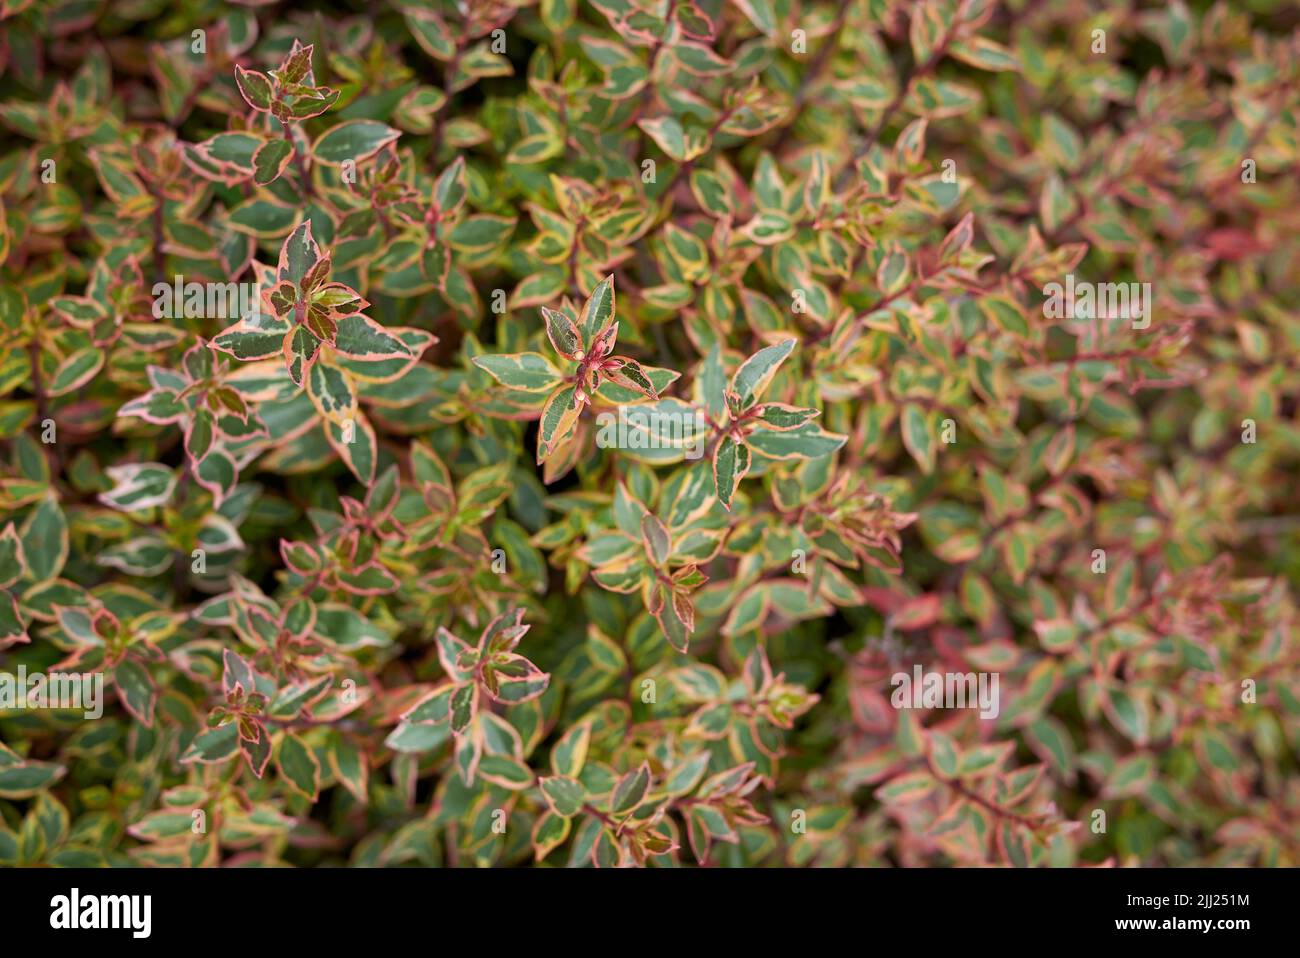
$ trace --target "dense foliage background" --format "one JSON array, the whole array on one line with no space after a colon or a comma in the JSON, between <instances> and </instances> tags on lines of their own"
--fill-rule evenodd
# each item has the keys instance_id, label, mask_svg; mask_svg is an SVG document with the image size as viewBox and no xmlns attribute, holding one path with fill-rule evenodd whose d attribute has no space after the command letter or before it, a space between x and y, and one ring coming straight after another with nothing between
<instances>
[{"instance_id":1,"label":"dense foliage background","mask_svg":"<svg viewBox=\"0 0 1300 958\"><path fill-rule=\"evenodd\" d=\"M1298 58L1296 7L1282 2L948 2L937 0L487 0L341 4L3 0L0 4L0 514L0 672L104 674L105 712L0 707L0 861L8 864L595 865L1300 864L1300 795L1295 590L1300 574ZM892 707L891 675L914 669L998 674L999 713ZM1150 283L1145 323L1113 311L1049 309L1048 284ZM599 429L623 408L704 424L702 457ZM249 310L232 309L226 283L260 284Z\"/></svg>"}]
</instances>

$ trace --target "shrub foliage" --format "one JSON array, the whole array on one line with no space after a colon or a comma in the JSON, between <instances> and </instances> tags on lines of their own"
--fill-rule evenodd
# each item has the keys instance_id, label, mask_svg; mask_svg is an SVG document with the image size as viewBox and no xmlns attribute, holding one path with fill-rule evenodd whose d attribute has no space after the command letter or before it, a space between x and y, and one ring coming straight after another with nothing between
<instances>
[{"instance_id":1,"label":"shrub foliage","mask_svg":"<svg viewBox=\"0 0 1300 958\"><path fill-rule=\"evenodd\" d=\"M0 659L4 673L102 675L103 717L0 701L0 863L34 865L463 865L1300 864L1295 586L1300 575L1296 172L1300 47L1281 2L1038 3L1008 0L438 0L337 5L0 2L0 522ZM917 669L997 678L996 709L898 707L894 676Z\"/></svg>"}]
</instances>

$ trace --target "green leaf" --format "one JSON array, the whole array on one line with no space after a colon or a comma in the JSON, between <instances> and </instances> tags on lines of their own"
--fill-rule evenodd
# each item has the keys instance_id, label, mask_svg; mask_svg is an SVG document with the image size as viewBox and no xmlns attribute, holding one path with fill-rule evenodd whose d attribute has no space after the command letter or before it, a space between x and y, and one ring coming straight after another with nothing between
<instances>
[{"instance_id":1,"label":"green leaf","mask_svg":"<svg viewBox=\"0 0 1300 958\"><path fill-rule=\"evenodd\" d=\"M1024 731L1026 739L1036 754L1050 762L1055 772L1065 780L1072 781L1074 777L1074 763L1075 749L1068 730L1059 720L1049 716L1038 719L1026 726Z\"/></svg>"},{"instance_id":2,"label":"green leaf","mask_svg":"<svg viewBox=\"0 0 1300 958\"><path fill-rule=\"evenodd\" d=\"M661 521L649 513L642 517L641 528L642 538L648 555L656 566L662 566L667 560L671 551L672 543L668 531Z\"/></svg>"},{"instance_id":3,"label":"green leaf","mask_svg":"<svg viewBox=\"0 0 1300 958\"><path fill-rule=\"evenodd\" d=\"M688 142L684 128L679 120L671 115L655 118L638 120L638 125L659 147L668 157L683 163L703 151Z\"/></svg>"},{"instance_id":4,"label":"green leaf","mask_svg":"<svg viewBox=\"0 0 1300 958\"><path fill-rule=\"evenodd\" d=\"M899 293L907 286L910 275L910 269L908 256L902 249L894 248L882 257L877 273L876 281L882 295L892 297Z\"/></svg>"},{"instance_id":5,"label":"green leaf","mask_svg":"<svg viewBox=\"0 0 1300 958\"><path fill-rule=\"evenodd\" d=\"M279 139L272 139L263 144L253 156L254 172L254 182L260 185L266 185L277 179L287 165L294 149L287 140Z\"/></svg>"},{"instance_id":6,"label":"green leaf","mask_svg":"<svg viewBox=\"0 0 1300 958\"><path fill-rule=\"evenodd\" d=\"M275 719L288 720L296 718L305 707L325 694L332 686L334 681L332 677L327 675L310 681L300 681L289 683L280 689L267 707L267 714Z\"/></svg>"},{"instance_id":7,"label":"green leaf","mask_svg":"<svg viewBox=\"0 0 1300 958\"><path fill-rule=\"evenodd\" d=\"M211 341L213 347L243 361L255 361L268 359L282 353L284 333L269 333L249 331L241 328L236 328L220 334Z\"/></svg>"},{"instance_id":8,"label":"green leaf","mask_svg":"<svg viewBox=\"0 0 1300 958\"><path fill-rule=\"evenodd\" d=\"M982 299L979 304L981 313L995 326L1003 331L1021 338L1029 337L1030 329L1023 312L1018 305L1008 297L996 296Z\"/></svg>"},{"instance_id":9,"label":"green leaf","mask_svg":"<svg viewBox=\"0 0 1300 958\"><path fill-rule=\"evenodd\" d=\"M781 460L814 459L829 455L842 447L847 440L846 436L828 432L815 422L806 422L789 430L779 431L759 429L746 435L746 444L754 452L766 458Z\"/></svg>"},{"instance_id":10,"label":"green leaf","mask_svg":"<svg viewBox=\"0 0 1300 958\"><path fill-rule=\"evenodd\" d=\"M406 22L419 46L430 56L441 61L450 61L456 54L457 47L453 36L446 23L433 10L422 8L413 8L404 11Z\"/></svg>"},{"instance_id":11,"label":"green leaf","mask_svg":"<svg viewBox=\"0 0 1300 958\"><path fill-rule=\"evenodd\" d=\"M331 166L338 166L349 160L360 163L399 138L401 132L375 120L363 119L345 121L325 131L316 141L313 147L313 156L320 163Z\"/></svg>"},{"instance_id":12,"label":"green leaf","mask_svg":"<svg viewBox=\"0 0 1300 958\"><path fill-rule=\"evenodd\" d=\"M615 295L613 275L605 277L595 288L584 305L579 323L583 336L585 345L589 347L596 337L607 329L615 318Z\"/></svg>"},{"instance_id":13,"label":"green leaf","mask_svg":"<svg viewBox=\"0 0 1300 958\"><path fill-rule=\"evenodd\" d=\"M474 356L473 363L504 386L525 391L525 393L548 393L557 386L563 378L550 360L538 352L512 352L512 354L492 356Z\"/></svg>"},{"instance_id":14,"label":"green leaf","mask_svg":"<svg viewBox=\"0 0 1300 958\"><path fill-rule=\"evenodd\" d=\"M152 680L147 670L140 664L127 658L119 663L114 671L114 677L122 703L137 721L148 727L153 725L153 721L157 694Z\"/></svg>"},{"instance_id":15,"label":"green leaf","mask_svg":"<svg viewBox=\"0 0 1300 958\"><path fill-rule=\"evenodd\" d=\"M270 80L264 73L244 69L241 65L235 65L235 76L238 89L245 100L252 108L265 112L269 110L272 102L272 85Z\"/></svg>"},{"instance_id":16,"label":"green leaf","mask_svg":"<svg viewBox=\"0 0 1300 958\"><path fill-rule=\"evenodd\" d=\"M955 743L951 737L944 733L933 729L928 734L930 760L937 773L945 778L953 778L957 776L959 766L958 762L960 754Z\"/></svg>"},{"instance_id":17,"label":"green leaf","mask_svg":"<svg viewBox=\"0 0 1300 958\"><path fill-rule=\"evenodd\" d=\"M1122 688L1116 687L1109 690L1106 696L1107 712L1112 722L1125 736L1138 745L1145 745L1148 740L1150 724L1149 711L1144 701Z\"/></svg>"},{"instance_id":18,"label":"green leaf","mask_svg":"<svg viewBox=\"0 0 1300 958\"><path fill-rule=\"evenodd\" d=\"M542 778L539 783L546 800L555 814L568 818L578 813L586 800L586 791L580 782L572 778L560 776Z\"/></svg>"},{"instance_id":19,"label":"green leaf","mask_svg":"<svg viewBox=\"0 0 1300 958\"><path fill-rule=\"evenodd\" d=\"M589 344L589 339L585 340L582 332L570 317L563 312L551 310L543 307L542 312L549 341L557 353L569 360L576 361L582 358L584 351Z\"/></svg>"},{"instance_id":20,"label":"green leaf","mask_svg":"<svg viewBox=\"0 0 1300 958\"><path fill-rule=\"evenodd\" d=\"M217 728L204 731L197 735L181 759L182 763L197 762L204 764L213 764L226 761L236 756L239 750L238 728L236 723L231 722Z\"/></svg>"},{"instance_id":21,"label":"green leaf","mask_svg":"<svg viewBox=\"0 0 1300 958\"><path fill-rule=\"evenodd\" d=\"M611 795L609 806L610 811L614 816L624 815L637 807L646 796L650 783L650 773L648 764L643 763L637 770L620 778Z\"/></svg>"},{"instance_id":22,"label":"green leaf","mask_svg":"<svg viewBox=\"0 0 1300 958\"><path fill-rule=\"evenodd\" d=\"M340 734L333 740L328 757L331 770L340 783L363 805L368 801L368 775L367 760L357 747Z\"/></svg>"},{"instance_id":23,"label":"green leaf","mask_svg":"<svg viewBox=\"0 0 1300 958\"><path fill-rule=\"evenodd\" d=\"M1155 762L1151 755L1139 753L1121 760L1107 778L1103 790L1104 798L1125 798L1142 794L1155 778L1156 772Z\"/></svg>"},{"instance_id":24,"label":"green leaf","mask_svg":"<svg viewBox=\"0 0 1300 958\"><path fill-rule=\"evenodd\" d=\"M443 216L448 216L456 212L463 203L467 193L465 170L465 162L463 156L458 156L439 176L434 187L434 199Z\"/></svg>"},{"instance_id":25,"label":"green leaf","mask_svg":"<svg viewBox=\"0 0 1300 958\"><path fill-rule=\"evenodd\" d=\"M741 409L748 409L764 391L775 375L782 362L790 355L797 341L791 337L778 344L766 347L752 356L737 370L732 380L732 391L739 396Z\"/></svg>"},{"instance_id":26,"label":"green leaf","mask_svg":"<svg viewBox=\"0 0 1300 958\"><path fill-rule=\"evenodd\" d=\"M474 682L459 686L453 692L449 708L452 732L459 733L465 731L477 713L478 701L478 687Z\"/></svg>"},{"instance_id":27,"label":"green leaf","mask_svg":"<svg viewBox=\"0 0 1300 958\"><path fill-rule=\"evenodd\" d=\"M14 525L11 521L0 534L0 589L7 589L22 578L27 573L27 565L22 546L22 542Z\"/></svg>"},{"instance_id":28,"label":"green leaf","mask_svg":"<svg viewBox=\"0 0 1300 958\"><path fill-rule=\"evenodd\" d=\"M71 354L60 363L47 388L47 394L51 396L60 396L80 388L90 381L103 366L105 359L105 351L95 347L86 347Z\"/></svg>"},{"instance_id":29,"label":"green leaf","mask_svg":"<svg viewBox=\"0 0 1300 958\"><path fill-rule=\"evenodd\" d=\"M912 402L904 406L901 415L901 430L904 445L924 473L928 474L933 471L935 465L937 437L932 432L922 407Z\"/></svg>"},{"instance_id":30,"label":"green leaf","mask_svg":"<svg viewBox=\"0 0 1300 958\"><path fill-rule=\"evenodd\" d=\"M728 435L719 442L714 455L714 472L716 495L726 509L730 510L735 492L750 467L751 458L748 446Z\"/></svg>"},{"instance_id":31,"label":"green leaf","mask_svg":"<svg viewBox=\"0 0 1300 958\"><path fill-rule=\"evenodd\" d=\"M53 784L62 778L65 772L64 767L50 762L30 761L23 761L0 768L0 797L14 799L28 798Z\"/></svg>"},{"instance_id":32,"label":"green leaf","mask_svg":"<svg viewBox=\"0 0 1300 958\"><path fill-rule=\"evenodd\" d=\"M308 393L321 415L337 423L356 418L357 410L357 397L352 380L343 369L321 362L313 365L310 370L308 380Z\"/></svg>"},{"instance_id":33,"label":"green leaf","mask_svg":"<svg viewBox=\"0 0 1300 958\"><path fill-rule=\"evenodd\" d=\"M726 412L725 394L727 385L719 344L715 342L704 360L699 374L698 385L701 400L708 408L710 417L716 421L721 421Z\"/></svg>"},{"instance_id":34,"label":"green leaf","mask_svg":"<svg viewBox=\"0 0 1300 958\"><path fill-rule=\"evenodd\" d=\"M179 838L191 834L195 820L190 809L176 811L168 810L153 811L147 814L137 822L128 827L129 834L144 841L159 841Z\"/></svg>"},{"instance_id":35,"label":"green leaf","mask_svg":"<svg viewBox=\"0 0 1300 958\"><path fill-rule=\"evenodd\" d=\"M300 288L304 277L318 264L320 257L320 251L313 236L310 218L301 221L285 240L282 246L278 274L280 280L289 282Z\"/></svg>"},{"instance_id":36,"label":"green leaf","mask_svg":"<svg viewBox=\"0 0 1300 958\"><path fill-rule=\"evenodd\" d=\"M518 791L531 787L534 781L532 772L524 763L506 756L484 754L478 767L478 775L487 781L512 791Z\"/></svg>"},{"instance_id":37,"label":"green leaf","mask_svg":"<svg viewBox=\"0 0 1300 958\"><path fill-rule=\"evenodd\" d=\"M19 534L30 577L35 582L45 582L55 577L63 568L69 554L69 533L68 524L63 512L53 495L48 495L27 518ZM170 470L166 470L167 479L175 483Z\"/></svg>"},{"instance_id":38,"label":"green leaf","mask_svg":"<svg viewBox=\"0 0 1300 958\"><path fill-rule=\"evenodd\" d=\"M396 336L374 321L360 314L352 314L338 319L334 349L352 359L371 361L412 356L411 350Z\"/></svg>"},{"instance_id":39,"label":"green leaf","mask_svg":"<svg viewBox=\"0 0 1300 958\"><path fill-rule=\"evenodd\" d=\"M284 347L284 352L288 365L288 370L295 385L301 386L305 377L318 355L321 343L317 337L304 326L295 327L287 338L287 343Z\"/></svg>"},{"instance_id":40,"label":"green leaf","mask_svg":"<svg viewBox=\"0 0 1300 958\"><path fill-rule=\"evenodd\" d=\"M559 816L550 811L546 811L538 819L534 827L532 835L532 842L535 849L536 860L540 862L552 851L567 839L570 831L571 825L570 819Z\"/></svg>"},{"instance_id":41,"label":"green leaf","mask_svg":"<svg viewBox=\"0 0 1300 958\"><path fill-rule=\"evenodd\" d=\"M227 222L231 228L262 238L272 238L282 236L291 228L298 218L298 211L291 207L256 197L237 206L229 212Z\"/></svg>"},{"instance_id":42,"label":"green leaf","mask_svg":"<svg viewBox=\"0 0 1300 958\"><path fill-rule=\"evenodd\" d=\"M539 425L537 462L542 463L571 432L576 424L582 407L576 401L576 386L570 385L558 390L549 397L543 410Z\"/></svg>"},{"instance_id":43,"label":"green leaf","mask_svg":"<svg viewBox=\"0 0 1300 958\"><path fill-rule=\"evenodd\" d=\"M980 69L990 71L1015 71L1019 69L1019 65L1014 54L1006 48L992 40L982 36L975 35L951 44L946 50L950 55Z\"/></svg>"},{"instance_id":44,"label":"green leaf","mask_svg":"<svg viewBox=\"0 0 1300 958\"><path fill-rule=\"evenodd\" d=\"M921 801L927 798L937 790L939 784L929 772L912 772L897 777L875 791L875 797L884 804L906 804Z\"/></svg>"},{"instance_id":45,"label":"green leaf","mask_svg":"<svg viewBox=\"0 0 1300 958\"><path fill-rule=\"evenodd\" d=\"M300 737L293 733L287 733L281 742L276 761L282 779L292 790L314 802L319 792L321 767L315 753Z\"/></svg>"},{"instance_id":46,"label":"green leaf","mask_svg":"<svg viewBox=\"0 0 1300 958\"><path fill-rule=\"evenodd\" d=\"M495 249L503 244L513 232L516 222L515 218L482 214L467 217L456 224L452 231L448 241L453 248L465 252L477 252Z\"/></svg>"},{"instance_id":47,"label":"green leaf","mask_svg":"<svg viewBox=\"0 0 1300 958\"><path fill-rule=\"evenodd\" d=\"M763 427L781 431L788 431L796 429L818 415L819 411L815 409L798 408L779 403L768 403L756 408L757 415L756 422Z\"/></svg>"},{"instance_id":48,"label":"green leaf","mask_svg":"<svg viewBox=\"0 0 1300 958\"><path fill-rule=\"evenodd\" d=\"M709 751L701 751L689 759L677 763L670 770L663 790L666 795L675 797L688 794L693 791L703 778L709 766L710 756Z\"/></svg>"},{"instance_id":49,"label":"green leaf","mask_svg":"<svg viewBox=\"0 0 1300 958\"><path fill-rule=\"evenodd\" d=\"M567 730L551 751L550 762L552 770L556 776L575 778L581 773L585 763L591 737L592 725L590 721L584 721Z\"/></svg>"}]
</instances>

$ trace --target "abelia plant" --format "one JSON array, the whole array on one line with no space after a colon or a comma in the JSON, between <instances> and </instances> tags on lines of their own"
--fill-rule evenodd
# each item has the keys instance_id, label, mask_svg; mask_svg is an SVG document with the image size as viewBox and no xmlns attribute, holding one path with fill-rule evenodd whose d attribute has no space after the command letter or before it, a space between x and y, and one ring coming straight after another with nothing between
<instances>
[{"instance_id":1,"label":"abelia plant","mask_svg":"<svg viewBox=\"0 0 1300 958\"><path fill-rule=\"evenodd\" d=\"M1006 0L417 0L305 11L292 4L37 4L0 2L0 813L0 865L389 865L1300 865L1297 449L1300 264L1296 137L1300 68L1293 17L1275 1L1039 4Z\"/></svg>"},{"instance_id":2,"label":"abelia plant","mask_svg":"<svg viewBox=\"0 0 1300 958\"><path fill-rule=\"evenodd\" d=\"M541 309L549 342L562 364L576 364L568 375L563 374L544 356L537 353L474 356L474 363L509 390L546 394L539 418L537 463L545 462L572 438L582 410L591 404L604 380L654 400L659 398L652 377L633 359L612 355L619 327L615 319L615 294L611 275L598 284L578 316L567 300L559 310ZM655 371L666 374L662 380L666 383L676 378L670 371Z\"/></svg>"}]
</instances>

